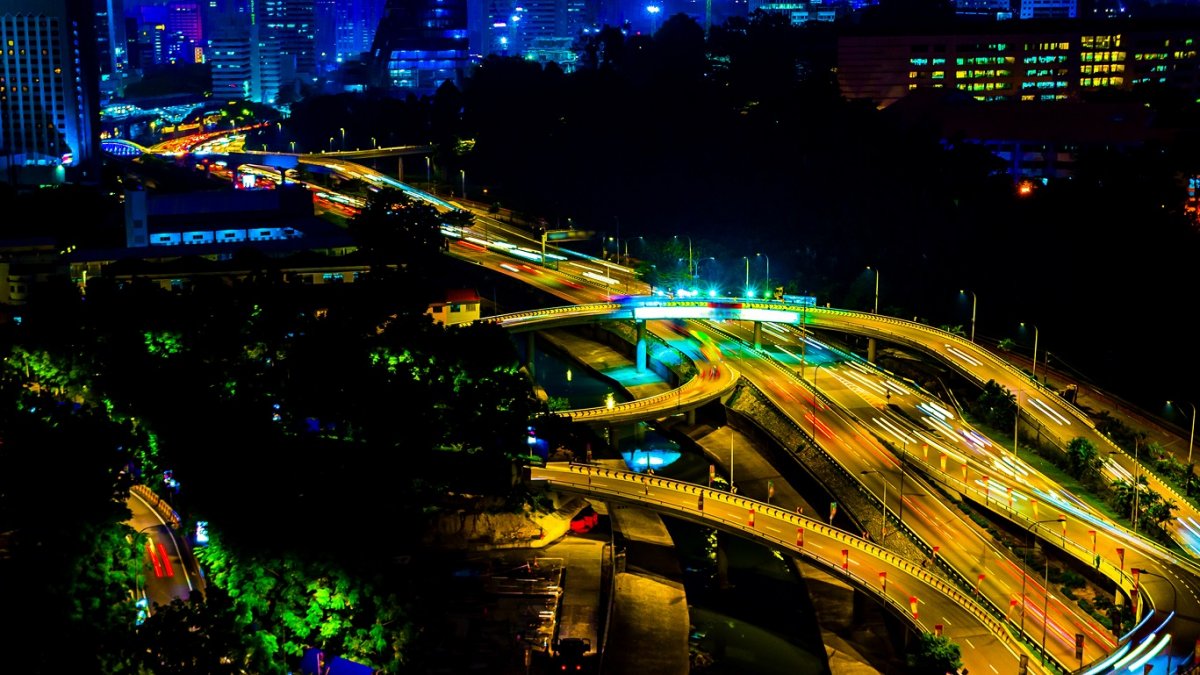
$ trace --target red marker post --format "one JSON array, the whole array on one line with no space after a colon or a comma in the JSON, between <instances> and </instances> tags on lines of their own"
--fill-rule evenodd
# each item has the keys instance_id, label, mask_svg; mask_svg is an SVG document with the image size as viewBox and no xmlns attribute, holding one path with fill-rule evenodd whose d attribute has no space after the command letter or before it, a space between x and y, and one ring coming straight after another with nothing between
<instances>
[{"instance_id":1,"label":"red marker post","mask_svg":"<svg viewBox=\"0 0 1200 675\"><path fill-rule=\"evenodd\" d=\"M882 592L886 593L887 581L887 572L882 570L879 574Z\"/></svg>"},{"instance_id":2,"label":"red marker post","mask_svg":"<svg viewBox=\"0 0 1200 675\"><path fill-rule=\"evenodd\" d=\"M978 575L975 587L976 594L979 594L980 590L980 586L986 575L982 573Z\"/></svg>"},{"instance_id":3,"label":"red marker post","mask_svg":"<svg viewBox=\"0 0 1200 675\"><path fill-rule=\"evenodd\" d=\"M755 510L751 507L748 512L748 526L754 529L755 525Z\"/></svg>"},{"instance_id":4,"label":"red marker post","mask_svg":"<svg viewBox=\"0 0 1200 675\"><path fill-rule=\"evenodd\" d=\"M910 596L910 600L909 598L911 612L914 619L918 619L918 600L916 596Z\"/></svg>"},{"instance_id":5,"label":"red marker post","mask_svg":"<svg viewBox=\"0 0 1200 675\"><path fill-rule=\"evenodd\" d=\"M848 572L848 549L842 549L841 554L842 552L842 566L843 570Z\"/></svg>"},{"instance_id":6,"label":"red marker post","mask_svg":"<svg viewBox=\"0 0 1200 675\"><path fill-rule=\"evenodd\" d=\"M804 531L803 527L797 527L797 548L804 548Z\"/></svg>"},{"instance_id":7,"label":"red marker post","mask_svg":"<svg viewBox=\"0 0 1200 675\"><path fill-rule=\"evenodd\" d=\"M943 632L943 624L935 624L934 631L935 637L941 637Z\"/></svg>"}]
</instances>

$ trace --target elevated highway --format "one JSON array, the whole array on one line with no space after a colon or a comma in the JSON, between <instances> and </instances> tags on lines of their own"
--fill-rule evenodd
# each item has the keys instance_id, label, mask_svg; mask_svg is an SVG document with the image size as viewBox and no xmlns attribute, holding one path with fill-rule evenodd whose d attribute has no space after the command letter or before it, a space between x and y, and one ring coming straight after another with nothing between
<instances>
[{"instance_id":1,"label":"elevated highway","mask_svg":"<svg viewBox=\"0 0 1200 675\"><path fill-rule=\"evenodd\" d=\"M1090 647L1087 662L1099 673L1154 635L1160 643L1170 629L1183 639L1142 648L1146 654L1159 647L1153 656L1165 671L1168 657L1173 659L1173 669L1191 656L1187 646L1197 632L1194 617L1200 616L1194 604L1195 565L1132 535L1061 492L1050 480L1009 469L1010 476L997 469L997 455L980 450L971 458L966 451L949 448L962 440L944 435L934 437L930 429L901 430L894 425L881 425L866 412L850 415L856 423L845 430L849 435L857 426L880 438L893 451L909 442L924 449L919 453L904 453L904 463L942 486L1006 517L1039 538L1090 564L1100 554L1096 568L1134 597L1149 591L1149 601L1158 611L1141 608L1141 621L1120 646L1108 642L1092 628L1083 632ZM938 340L940 357L953 365L965 363L973 367L991 360L1000 376L1023 377L1019 372L970 343L928 327L864 313L818 308L794 308L807 325L882 337L930 351L930 341ZM1011 605L1016 605L1021 627L1025 628L1026 609L1037 616L1029 621L1028 629L1046 621L1044 611L1061 617L1072 613L1059 597L1052 598L1031 572L1008 561L994 577L1019 576L1018 593L1009 581L987 593L994 612L1006 612L1012 620ZM572 318L570 308L554 308L541 317L553 325L568 325L583 316L596 321L607 315L627 321L637 316L630 307L611 302L605 307L595 305L579 307L579 317ZM1061 670L1067 670L1072 646L1071 620L1059 618L1039 632L1044 645L1048 633ZM1036 405L1026 400L1026 414L1042 425L1058 419L1049 415L1049 397L1040 392ZM694 319L698 301L653 300L658 317L665 308L679 308L681 315ZM898 465L861 464L864 472L885 471L884 480L891 482L903 471ZM791 374L785 370L774 373L754 373L756 381L778 382ZM1152 585L1141 584L1135 591L1132 568L1147 570L1147 579L1154 578ZM748 309L779 309L778 302L742 302ZM1067 524L1059 534L1041 523L1063 517ZM643 408L647 416L670 414L669 406ZM903 510L888 504L888 515L900 523ZM1192 599L1179 604L1177 584L1185 587ZM537 319L527 315L513 321L524 326L538 325ZM732 304L725 299L717 303L721 311L728 312ZM916 417L921 417L920 406L909 403ZM737 368L746 373L749 366L744 360ZM1159 625L1169 616L1173 622L1170 626ZM953 559L954 546L944 551ZM1035 602L1040 594L1044 609ZM990 576L980 572L981 582ZM971 564L964 558L957 565ZM809 367L815 378L817 367ZM929 456L931 443L936 454Z\"/></svg>"},{"instance_id":2,"label":"elevated highway","mask_svg":"<svg viewBox=\"0 0 1200 675\"><path fill-rule=\"evenodd\" d=\"M745 537L805 559L825 569L855 587L879 599L894 614L918 630L931 633L938 631L967 648L963 650L964 665L972 672L1017 672L1019 654L1007 627L967 595L917 564L867 541L826 524L755 500L671 479L577 464L551 463L543 467L529 467L528 479L552 489L629 503Z\"/></svg>"}]
</instances>

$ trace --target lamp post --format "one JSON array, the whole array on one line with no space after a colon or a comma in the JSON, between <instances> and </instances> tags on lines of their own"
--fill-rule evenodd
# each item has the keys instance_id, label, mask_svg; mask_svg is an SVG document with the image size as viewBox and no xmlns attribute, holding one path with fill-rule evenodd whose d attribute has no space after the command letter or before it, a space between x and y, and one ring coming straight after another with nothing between
<instances>
[{"instance_id":1,"label":"lamp post","mask_svg":"<svg viewBox=\"0 0 1200 675\"><path fill-rule=\"evenodd\" d=\"M1021 635L1025 634L1024 626L1026 610L1026 579L1028 575L1026 556L1022 555L1022 563L1021 616L1020 629ZM1065 516L1059 516L1058 518L1035 521L1028 526L1026 536L1026 554L1028 551L1031 531L1036 526L1044 523L1065 521ZM1047 597L1047 602L1049 593L1048 584L1048 556L1046 562L1046 583L1045 590ZM1044 608L1043 620L1045 625L1047 621ZM1043 637L1043 652L1044 650L1044 635Z\"/></svg>"},{"instance_id":2,"label":"lamp post","mask_svg":"<svg viewBox=\"0 0 1200 675\"><path fill-rule=\"evenodd\" d=\"M881 544L886 537L886 519L887 515L886 506L887 481L883 474L879 471L874 469L860 471L860 475L879 474L883 484L881 504L881 514L882 520L880 542Z\"/></svg>"},{"instance_id":3,"label":"lamp post","mask_svg":"<svg viewBox=\"0 0 1200 675\"><path fill-rule=\"evenodd\" d=\"M969 291L972 299L971 324L970 340L973 344L975 341L976 312L977 304L977 297L975 291ZM966 294L968 291L964 290L960 290L960 294Z\"/></svg>"},{"instance_id":4,"label":"lamp post","mask_svg":"<svg viewBox=\"0 0 1200 675\"><path fill-rule=\"evenodd\" d=\"M1139 440L1135 435L1135 459L1134 492L1132 501L1131 528L1136 534L1136 527L1140 493L1140 464L1138 460L1139 446L1140 448Z\"/></svg>"},{"instance_id":5,"label":"lamp post","mask_svg":"<svg viewBox=\"0 0 1200 675\"><path fill-rule=\"evenodd\" d=\"M1032 376L1036 383L1037 350L1039 333L1038 328L1036 324L1032 324L1034 331L1033 360L1032 371ZM1023 322L1019 325L1023 328L1026 325Z\"/></svg>"},{"instance_id":6,"label":"lamp post","mask_svg":"<svg viewBox=\"0 0 1200 675\"><path fill-rule=\"evenodd\" d=\"M341 138L341 148L344 152L345 148L345 136L346 132L344 126L340 128Z\"/></svg>"},{"instance_id":7,"label":"lamp post","mask_svg":"<svg viewBox=\"0 0 1200 675\"><path fill-rule=\"evenodd\" d=\"M373 149L378 149L378 145L376 137L372 136L371 138L372 144Z\"/></svg>"},{"instance_id":8,"label":"lamp post","mask_svg":"<svg viewBox=\"0 0 1200 675\"><path fill-rule=\"evenodd\" d=\"M334 137L329 137L328 142L329 147L329 151L332 152L333 150L333 145Z\"/></svg>"},{"instance_id":9,"label":"lamp post","mask_svg":"<svg viewBox=\"0 0 1200 675\"><path fill-rule=\"evenodd\" d=\"M293 141L289 141L290 147L292 153L295 153L295 149L296 141L292 140Z\"/></svg>"},{"instance_id":10,"label":"lamp post","mask_svg":"<svg viewBox=\"0 0 1200 675\"><path fill-rule=\"evenodd\" d=\"M749 258L746 256L742 256L745 263L745 282L743 292L744 293L748 292L749 288Z\"/></svg>"},{"instance_id":11,"label":"lamp post","mask_svg":"<svg viewBox=\"0 0 1200 675\"><path fill-rule=\"evenodd\" d=\"M427 188L431 181L431 158L427 155L424 157L426 165L426 180Z\"/></svg>"},{"instance_id":12,"label":"lamp post","mask_svg":"<svg viewBox=\"0 0 1200 675\"><path fill-rule=\"evenodd\" d=\"M756 253L756 257L761 256L765 261L766 280L765 284L767 288L768 294L770 291L770 285L769 262L769 255L761 253Z\"/></svg>"},{"instance_id":13,"label":"lamp post","mask_svg":"<svg viewBox=\"0 0 1200 675\"><path fill-rule=\"evenodd\" d=\"M1187 403L1192 408L1191 425L1191 431L1189 439L1188 460L1188 464L1191 465L1195 430L1195 425L1197 410L1195 404L1185 401L1182 403ZM1172 401L1167 401L1168 406L1172 405Z\"/></svg>"},{"instance_id":14,"label":"lamp post","mask_svg":"<svg viewBox=\"0 0 1200 675\"><path fill-rule=\"evenodd\" d=\"M1171 586L1173 593L1172 614L1177 610L1177 589L1171 581L1171 580L1163 575L1157 574L1141 568L1131 568L1131 573L1136 576L1141 576L1148 575L1157 577L1165 580ZM1172 655L1168 648L1167 653L1167 659L1166 674L1170 675L1171 671L1171 665Z\"/></svg>"},{"instance_id":15,"label":"lamp post","mask_svg":"<svg viewBox=\"0 0 1200 675\"><path fill-rule=\"evenodd\" d=\"M465 169L460 169L461 185L462 191L461 196L464 200L466 199L465 176Z\"/></svg>"},{"instance_id":16,"label":"lamp post","mask_svg":"<svg viewBox=\"0 0 1200 675\"><path fill-rule=\"evenodd\" d=\"M874 313L879 314L879 272L878 268L867 267L868 270L873 270L875 278L874 301Z\"/></svg>"},{"instance_id":17,"label":"lamp post","mask_svg":"<svg viewBox=\"0 0 1200 675\"><path fill-rule=\"evenodd\" d=\"M690 282L694 277L693 264L693 249L692 240L689 235L683 235L688 241L688 276ZM675 234L673 238L677 238L680 236Z\"/></svg>"}]
</instances>

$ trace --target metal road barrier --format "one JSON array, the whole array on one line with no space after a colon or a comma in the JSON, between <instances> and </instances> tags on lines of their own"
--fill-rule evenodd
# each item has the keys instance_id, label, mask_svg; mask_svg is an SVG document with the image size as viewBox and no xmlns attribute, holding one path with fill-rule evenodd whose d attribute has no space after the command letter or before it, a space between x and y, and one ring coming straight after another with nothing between
<instances>
[{"instance_id":1,"label":"metal road barrier","mask_svg":"<svg viewBox=\"0 0 1200 675\"><path fill-rule=\"evenodd\" d=\"M924 630L924 626L904 605L881 590L876 582L856 575L839 560L826 558L792 541L787 541L743 522L713 515L691 504L690 498L677 505L647 495L649 485L711 502L718 501L734 507L751 509L756 512L829 537L847 547L876 558L916 579L968 612L1015 656L1014 640L1007 625L977 603L974 598L920 566L884 548L832 526L756 500L673 479L583 464L553 462L541 467L527 466L529 481L542 481L556 489L599 495L610 495L642 505L649 504L670 512L681 512L690 518L752 536L831 570L840 578L846 578L885 602L914 627ZM592 476L627 482L632 489L621 490L593 484ZM587 483L577 481L586 477Z\"/></svg>"}]
</instances>

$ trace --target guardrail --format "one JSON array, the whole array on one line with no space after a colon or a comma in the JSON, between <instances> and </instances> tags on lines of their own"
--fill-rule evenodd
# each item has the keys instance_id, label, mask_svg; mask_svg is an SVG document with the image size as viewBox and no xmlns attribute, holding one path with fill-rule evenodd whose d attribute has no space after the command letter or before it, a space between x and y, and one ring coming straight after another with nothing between
<instances>
[{"instance_id":1,"label":"guardrail","mask_svg":"<svg viewBox=\"0 0 1200 675\"><path fill-rule=\"evenodd\" d=\"M745 524L740 520L731 520L691 506L689 499L680 504L669 503L645 493L651 485L710 501L719 501L731 506L752 509L756 512L829 537L842 544L878 559L920 581L967 611L1009 650L1013 651L1014 641L1007 625L998 620L971 597L920 566L882 547L839 529L766 503L698 485L662 477L572 463L549 463L542 467L529 467L530 481L543 480L556 489L595 495L610 495L642 505L650 504L662 510L720 526L785 549L832 571L841 578L850 579L857 586L880 598L913 626L923 630L923 625L900 603L878 587L874 581L857 576L839 561L823 557L801 546ZM613 489L591 483L592 476L627 482L636 489L625 491ZM555 478L565 473L588 477L589 482L585 484Z\"/></svg>"},{"instance_id":2,"label":"guardrail","mask_svg":"<svg viewBox=\"0 0 1200 675\"><path fill-rule=\"evenodd\" d=\"M140 497L165 519L166 519L173 528L178 529L180 525L180 519L176 511L156 493L148 487L140 483L132 485L129 491Z\"/></svg>"}]
</instances>

